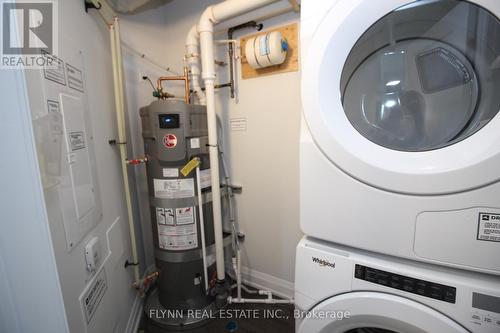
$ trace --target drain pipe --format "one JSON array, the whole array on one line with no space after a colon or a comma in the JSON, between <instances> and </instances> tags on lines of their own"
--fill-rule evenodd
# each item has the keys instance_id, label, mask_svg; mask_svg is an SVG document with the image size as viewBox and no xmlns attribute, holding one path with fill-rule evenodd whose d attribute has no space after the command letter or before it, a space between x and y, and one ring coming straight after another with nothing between
<instances>
[{"instance_id":1,"label":"drain pipe","mask_svg":"<svg viewBox=\"0 0 500 333\"><path fill-rule=\"evenodd\" d=\"M224 254L223 239L223 227L222 223L219 166L219 156L216 113L215 106L215 82L216 78L214 58L214 44L213 39L214 25L223 21L240 15L278 1L279 0L228 0L218 4L207 7L200 19L198 25L198 31L200 35L200 41L202 68L202 77L204 81L206 90L207 114L211 173L211 177L213 200L213 217L215 240L216 258L217 278L219 285L223 285L225 280Z\"/></svg>"},{"instance_id":2,"label":"drain pipe","mask_svg":"<svg viewBox=\"0 0 500 333\"><path fill-rule=\"evenodd\" d=\"M186 38L185 45L185 60L190 72L190 77L192 84L193 92L197 97L199 104L204 105L206 104L206 99L205 94L202 89L200 85L200 79L201 73L199 59L200 58L199 51L199 35L195 24L190 30Z\"/></svg>"}]
</instances>

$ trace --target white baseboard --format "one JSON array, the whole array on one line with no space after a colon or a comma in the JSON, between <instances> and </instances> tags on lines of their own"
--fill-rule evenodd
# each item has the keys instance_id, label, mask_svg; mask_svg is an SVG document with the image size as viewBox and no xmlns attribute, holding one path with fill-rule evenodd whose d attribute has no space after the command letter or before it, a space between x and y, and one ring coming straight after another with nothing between
<instances>
[{"instance_id":1,"label":"white baseboard","mask_svg":"<svg viewBox=\"0 0 500 333\"><path fill-rule=\"evenodd\" d=\"M294 295L294 285L292 282L288 281L272 276L268 274L257 271L247 267L242 267L242 282L247 285L257 289L261 289L268 290L272 291L274 295L283 298L292 299Z\"/></svg>"},{"instance_id":2,"label":"white baseboard","mask_svg":"<svg viewBox=\"0 0 500 333\"><path fill-rule=\"evenodd\" d=\"M135 298L126 328L125 333L136 333L138 330L142 315L143 305L143 298L139 297L138 293Z\"/></svg>"}]
</instances>

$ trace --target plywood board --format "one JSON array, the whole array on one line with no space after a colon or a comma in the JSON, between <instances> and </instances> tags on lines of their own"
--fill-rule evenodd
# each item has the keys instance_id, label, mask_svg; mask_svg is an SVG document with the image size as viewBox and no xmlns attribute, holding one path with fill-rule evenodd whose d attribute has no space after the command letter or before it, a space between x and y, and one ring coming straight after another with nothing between
<instances>
[{"instance_id":1,"label":"plywood board","mask_svg":"<svg viewBox=\"0 0 500 333\"><path fill-rule=\"evenodd\" d=\"M271 75L280 73L298 71L299 67L298 52L299 54L298 43L298 23L292 24L246 36L240 39L240 44L242 56L241 59L242 79L248 79L267 75ZM286 58L283 64L260 69L254 69L249 65L244 52L246 43L249 39L273 31L281 31L283 38L287 40L289 47Z\"/></svg>"}]
</instances>

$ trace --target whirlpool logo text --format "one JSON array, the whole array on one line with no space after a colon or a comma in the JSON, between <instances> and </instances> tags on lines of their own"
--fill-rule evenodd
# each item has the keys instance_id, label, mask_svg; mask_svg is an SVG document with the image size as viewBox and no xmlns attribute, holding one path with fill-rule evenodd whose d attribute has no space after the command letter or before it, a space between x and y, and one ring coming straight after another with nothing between
<instances>
[{"instance_id":1,"label":"whirlpool logo text","mask_svg":"<svg viewBox=\"0 0 500 333\"><path fill-rule=\"evenodd\" d=\"M315 263L319 264L321 266L326 267L335 268L335 263L330 262L326 260L315 257L312 257L312 261Z\"/></svg>"}]
</instances>

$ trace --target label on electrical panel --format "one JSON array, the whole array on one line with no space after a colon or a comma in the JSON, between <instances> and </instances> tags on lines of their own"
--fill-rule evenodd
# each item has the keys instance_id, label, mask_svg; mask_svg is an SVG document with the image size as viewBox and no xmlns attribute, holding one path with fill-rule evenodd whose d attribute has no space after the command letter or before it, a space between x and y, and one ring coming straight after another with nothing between
<instances>
[{"instance_id":1,"label":"label on electrical panel","mask_svg":"<svg viewBox=\"0 0 500 333\"><path fill-rule=\"evenodd\" d=\"M158 216L159 209L165 211L165 219L159 218L157 215L159 248L166 250L184 250L193 249L198 247L198 237L197 226L195 222L194 206L189 207L175 208L156 208ZM160 223L166 221L167 209L171 215L171 222L175 222L175 225L169 225ZM173 213L175 209L175 217Z\"/></svg>"},{"instance_id":2,"label":"label on electrical panel","mask_svg":"<svg viewBox=\"0 0 500 333\"><path fill-rule=\"evenodd\" d=\"M107 282L105 272L103 268L95 278L92 284L88 288L86 292L81 296L81 303L84 310L86 322L89 323L96 311L107 289Z\"/></svg>"},{"instance_id":3,"label":"label on electrical panel","mask_svg":"<svg viewBox=\"0 0 500 333\"><path fill-rule=\"evenodd\" d=\"M84 89L83 74L81 70L67 63L66 64L66 69L68 81L68 86L73 89L74 89L83 93Z\"/></svg>"},{"instance_id":4,"label":"label on electrical panel","mask_svg":"<svg viewBox=\"0 0 500 333\"><path fill-rule=\"evenodd\" d=\"M154 179L153 186L154 184L154 194L156 198L176 199L194 197L194 179L189 178L187 179Z\"/></svg>"},{"instance_id":5,"label":"label on electrical panel","mask_svg":"<svg viewBox=\"0 0 500 333\"><path fill-rule=\"evenodd\" d=\"M486 213L479 213L478 232L477 239L483 241L500 242L500 214Z\"/></svg>"},{"instance_id":6,"label":"label on electrical panel","mask_svg":"<svg viewBox=\"0 0 500 333\"><path fill-rule=\"evenodd\" d=\"M69 133L69 139L72 152L73 151L85 148L85 144L84 133L81 131L77 131L79 132L73 132Z\"/></svg>"},{"instance_id":7,"label":"label on electrical panel","mask_svg":"<svg viewBox=\"0 0 500 333\"><path fill-rule=\"evenodd\" d=\"M43 55L46 60L45 64L50 64L48 68L46 65L43 70L45 79L58 83L65 86L66 84L65 65L63 61L55 56L44 52Z\"/></svg>"},{"instance_id":8,"label":"label on electrical panel","mask_svg":"<svg viewBox=\"0 0 500 333\"><path fill-rule=\"evenodd\" d=\"M61 115L59 102L58 101L50 100L51 99L47 100L48 114L50 118L50 123L51 133L54 135L63 135L62 115Z\"/></svg>"}]
</instances>

